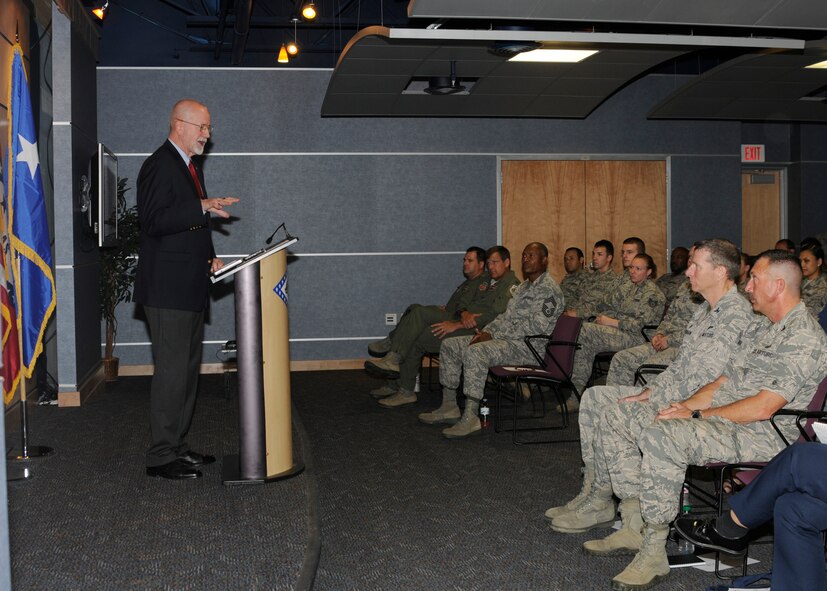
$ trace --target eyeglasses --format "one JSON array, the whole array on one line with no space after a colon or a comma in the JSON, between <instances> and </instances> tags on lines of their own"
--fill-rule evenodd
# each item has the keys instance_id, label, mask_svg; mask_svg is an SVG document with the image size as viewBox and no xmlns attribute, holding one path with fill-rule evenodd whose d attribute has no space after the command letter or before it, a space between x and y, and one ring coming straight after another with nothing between
<instances>
[{"instance_id":1,"label":"eyeglasses","mask_svg":"<svg viewBox=\"0 0 827 591\"><path fill-rule=\"evenodd\" d=\"M208 133L212 134L215 128L211 125L193 123L176 117L176 120L192 125L199 127L200 131L203 133Z\"/></svg>"}]
</instances>

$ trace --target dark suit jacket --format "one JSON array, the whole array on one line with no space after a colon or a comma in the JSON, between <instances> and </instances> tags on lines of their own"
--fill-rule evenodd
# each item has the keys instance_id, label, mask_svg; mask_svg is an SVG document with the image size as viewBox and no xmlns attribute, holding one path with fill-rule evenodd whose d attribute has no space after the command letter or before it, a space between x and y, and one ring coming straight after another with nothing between
<instances>
[{"instance_id":1,"label":"dark suit jacket","mask_svg":"<svg viewBox=\"0 0 827 591\"><path fill-rule=\"evenodd\" d=\"M134 295L135 302L154 307L194 311L205 310L208 300L210 262L215 255L211 237L210 215L202 212L197 190L187 167L174 146L168 140L142 164L137 180L137 202L141 239ZM206 192L202 172L196 167L205 198Z\"/></svg>"}]
</instances>

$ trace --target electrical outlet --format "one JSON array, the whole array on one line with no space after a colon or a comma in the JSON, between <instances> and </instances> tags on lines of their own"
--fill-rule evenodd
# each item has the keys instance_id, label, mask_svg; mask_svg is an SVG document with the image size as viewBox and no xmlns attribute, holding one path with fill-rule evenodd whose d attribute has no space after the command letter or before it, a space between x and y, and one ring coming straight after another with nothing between
<instances>
[{"instance_id":1,"label":"electrical outlet","mask_svg":"<svg viewBox=\"0 0 827 591\"><path fill-rule=\"evenodd\" d=\"M397 314L395 313L386 313L385 316L385 324L389 326L393 326L397 325Z\"/></svg>"}]
</instances>

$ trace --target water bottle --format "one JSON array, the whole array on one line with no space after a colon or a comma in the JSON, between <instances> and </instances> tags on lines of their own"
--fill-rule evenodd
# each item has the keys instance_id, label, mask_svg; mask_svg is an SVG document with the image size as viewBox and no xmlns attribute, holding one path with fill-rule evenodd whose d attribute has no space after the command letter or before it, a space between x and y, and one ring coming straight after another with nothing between
<instances>
[{"instance_id":1,"label":"water bottle","mask_svg":"<svg viewBox=\"0 0 827 591\"><path fill-rule=\"evenodd\" d=\"M681 507L681 515L688 515L692 510L689 487L685 482L682 488L680 501ZM678 554L694 554L695 548L693 544L681 536L678 536L677 543L677 550Z\"/></svg>"},{"instance_id":2,"label":"water bottle","mask_svg":"<svg viewBox=\"0 0 827 591\"><path fill-rule=\"evenodd\" d=\"M480 423L482 428L488 428L490 424L490 418L489 420L490 413L490 409L487 403L487 399L483 398L481 402L479 411L480 417Z\"/></svg>"},{"instance_id":3,"label":"water bottle","mask_svg":"<svg viewBox=\"0 0 827 591\"><path fill-rule=\"evenodd\" d=\"M420 392L420 377L419 372L416 376L415 381L414 390L415 394Z\"/></svg>"}]
</instances>

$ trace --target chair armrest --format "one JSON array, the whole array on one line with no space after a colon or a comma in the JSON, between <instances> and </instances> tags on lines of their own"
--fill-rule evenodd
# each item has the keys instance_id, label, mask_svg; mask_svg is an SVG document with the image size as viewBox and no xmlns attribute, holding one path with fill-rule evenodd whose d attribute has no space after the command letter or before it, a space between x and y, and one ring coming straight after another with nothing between
<instances>
[{"instance_id":1,"label":"chair armrest","mask_svg":"<svg viewBox=\"0 0 827 591\"><path fill-rule=\"evenodd\" d=\"M651 339L647 333L647 331L653 330L657 330L658 325L652 324L647 324L642 327L640 331L646 342L651 342Z\"/></svg>"},{"instance_id":2,"label":"chair armrest","mask_svg":"<svg viewBox=\"0 0 827 591\"><path fill-rule=\"evenodd\" d=\"M827 412L823 411L793 410L794 409L780 409L774 413L770 420L773 427L787 446L792 445L784 436L776 423L776 417L783 416L795 417L796 425L800 434L800 438L804 441L813 441L813 437L807 432L806 425L802 421L813 419L820 419L827 418Z\"/></svg>"},{"instance_id":3,"label":"chair armrest","mask_svg":"<svg viewBox=\"0 0 827 591\"><path fill-rule=\"evenodd\" d=\"M563 346L568 346L573 348L576 350L581 348L581 345L576 342L552 340L551 335L528 335L524 337L524 341L537 361L539 366L543 366L545 362L543 356L541 356L532 342L532 340L546 340L546 347L554 345Z\"/></svg>"}]
</instances>

